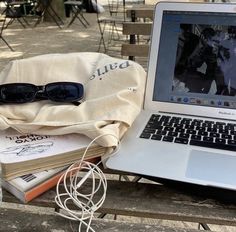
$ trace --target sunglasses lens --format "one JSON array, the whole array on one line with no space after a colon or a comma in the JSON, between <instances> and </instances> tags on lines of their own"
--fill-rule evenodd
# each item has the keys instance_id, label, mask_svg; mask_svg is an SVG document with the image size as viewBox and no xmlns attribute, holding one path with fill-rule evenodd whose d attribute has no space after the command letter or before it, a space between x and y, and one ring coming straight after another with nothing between
<instances>
[{"instance_id":1,"label":"sunglasses lens","mask_svg":"<svg viewBox=\"0 0 236 232\"><path fill-rule=\"evenodd\" d=\"M80 100L83 96L83 91L84 93L83 86L83 85L78 83L60 82L55 83L47 84L45 89L49 99L54 101L61 102L71 102Z\"/></svg>"},{"instance_id":2,"label":"sunglasses lens","mask_svg":"<svg viewBox=\"0 0 236 232\"><path fill-rule=\"evenodd\" d=\"M6 102L9 103L23 103L33 101L36 91L36 87L33 85L24 83L22 84L15 83L17 84L6 84L1 86L0 91L1 97L0 101Z\"/></svg>"}]
</instances>

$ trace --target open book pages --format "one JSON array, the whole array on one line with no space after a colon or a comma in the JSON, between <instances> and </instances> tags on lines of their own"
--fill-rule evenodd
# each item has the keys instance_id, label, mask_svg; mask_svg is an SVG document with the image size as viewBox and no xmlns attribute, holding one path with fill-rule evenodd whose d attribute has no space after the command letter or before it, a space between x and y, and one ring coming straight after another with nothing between
<instances>
[{"instance_id":1,"label":"open book pages","mask_svg":"<svg viewBox=\"0 0 236 232\"><path fill-rule=\"evenodd\" d=\"M23 135L11 129L12 130L0 131L0 159L2 171L2 178L7 179L11 179L25 174L60 167L74 162L80 159L91 140L84 135L76 134L61 135L57 136L41 135ZM98 157L102 155L106 152L106 148L100 146L96 144L93 144L86 154L86 158Z\"/></svg>"}]
</instances>

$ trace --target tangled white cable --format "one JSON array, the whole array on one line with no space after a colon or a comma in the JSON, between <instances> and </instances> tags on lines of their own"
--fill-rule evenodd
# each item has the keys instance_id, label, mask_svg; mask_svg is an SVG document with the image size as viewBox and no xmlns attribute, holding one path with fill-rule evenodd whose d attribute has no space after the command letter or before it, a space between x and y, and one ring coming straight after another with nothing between
<instances>
[{"instance_id":1,"label":"tangled white cable","mask_svg":"<svg viewBox=\"0 0 236 232\"><path fill-rule=\"evenodd\" d=\"M75 220L80 222L78 231L80 232L83 225L87 228L86 232L90 231L95 232L91 227L91 222L95 211L100 208L104 201L106 197L107 183L106 177L102 171L98 166L101 162L94 164L83 160L88 150L93 143L98 139L104 136L110 135L114 137L118 140L118 146L112 154L113 155L118 151L120 142L118 138L112 134L105 134L97 137L90 142L83 154L82 158L77 162L71 165L61 177L58 182L56 188L56 193L55 202L63 211L58 212L56 213L63 217L71 220ZM89 190L88 192L88 188L82 188L88 178L92 181L88 183L90 184ZM73 202L75 207L73 209L69 209L71 201ZM94 196L97 194L101 195L102 190L102 196L98 199ZM62 181L63 189L58 187ZM81 174L85 175L81 179ZM87 189L87 192L84 190Z\"/></svg>"}]
</instances>

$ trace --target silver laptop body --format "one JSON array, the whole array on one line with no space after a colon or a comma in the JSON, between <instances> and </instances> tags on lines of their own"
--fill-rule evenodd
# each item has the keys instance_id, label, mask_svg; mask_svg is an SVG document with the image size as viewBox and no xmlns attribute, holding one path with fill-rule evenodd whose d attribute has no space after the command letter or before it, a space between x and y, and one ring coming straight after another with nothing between
<instances>
[{"instance_id":1,"label":"silver laptop body","mask_svg":"<svg viewBox=\"0 0 236 232\"><path fill-rule=\"evenodd\" d=\"M122 139L120 151L115 155L109 158L106 164L108 168L145 175L198 184L236 190L236 149L234 142L236 138L236 27L236 4L190 3L161 2L156 5L150 50L147 81L144 108L131 127Z\"/></svg>"}]
</instances>

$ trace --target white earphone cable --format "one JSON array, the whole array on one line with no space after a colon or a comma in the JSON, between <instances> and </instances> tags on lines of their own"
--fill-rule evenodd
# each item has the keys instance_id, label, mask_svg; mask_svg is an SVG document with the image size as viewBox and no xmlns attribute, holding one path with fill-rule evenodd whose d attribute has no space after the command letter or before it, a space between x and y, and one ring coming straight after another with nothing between
<instances>
[{"instance_id":1,"label":"white earphone cable","mask_svg":"<svg viewBox=\"0 0 236 232\"><path fill-rule=\"evenodd\" d=\"M85 150L80 160L71 165L60 178L57 184L56 189L56 193L55 200L56 204L61 208L60 212L55 212L59 215L65 218L72 220L78 221L80 222L78 231L81 232L83 224L87 228L86 232L90 231L95 232L91 227L91 222L95 211L101 207L106 198L107 182L106 177L100 168L98 167L102 160L95 164L84 160L85 157L88 150L94 142L100 138L106 136L113 136L117 141L117 146L113 152L109 156L113 155L118 152L120 147L120 143L119 138L112 134L104 134L98 136L91 141ZM89 177L91 181L91 189L89 189L89 192L84 192L82 187ZM103 193L101 197L95 203L95 195L99 192L97 191L102 191ZM71 209L71 202L73 202L73 209ZM85 175L81 178L81 174Z\"/></svg>"}]
</instances>

